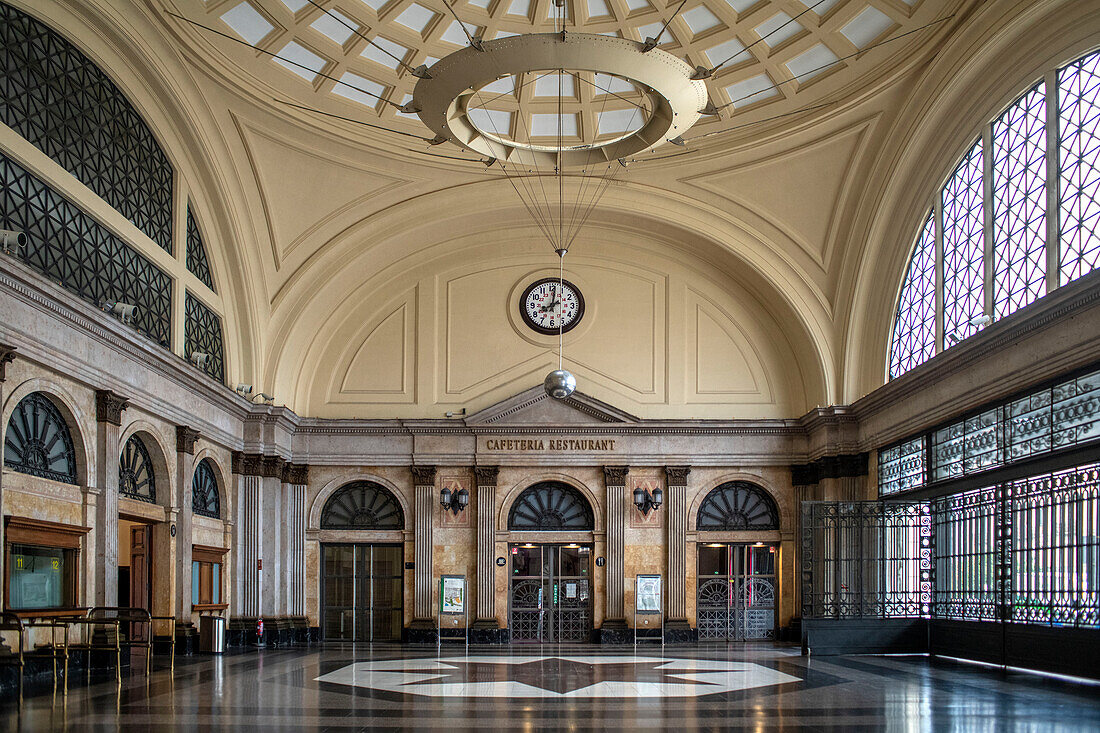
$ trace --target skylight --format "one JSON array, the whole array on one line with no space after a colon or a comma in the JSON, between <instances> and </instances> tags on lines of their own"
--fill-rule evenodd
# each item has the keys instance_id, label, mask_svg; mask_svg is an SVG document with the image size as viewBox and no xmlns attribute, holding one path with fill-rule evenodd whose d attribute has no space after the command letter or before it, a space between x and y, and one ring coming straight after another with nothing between
<instances>
[{"instance_id":1,"label":"skylight","mask_svg":"<svg viewBox=\"0 0 1100 733\"><path fill-rule=\"evenodd\" d=\"M247 2L243 2L221 15L221 19L239 36L250 44L257 45L274 29L273 25L251 5Z\"/></svg>"},{"instance_id":2,"label":"skylight","mask_svg":"<svg viewBox=\"0 0 1100 733\"><path fill-rule=\"evenodd\" d=\"M791 17L783 12L779 12L755 28L755 30L768 46L774 48L803 30L803 27L796 22L791 22Z\"/></svg>"},{"instance_id":3,"label":"skylight","mask_svg":"<svg viewBox=\"0 0 1100 733\"><path fill-rule=\"evenodd\" d=\"M839 31L850 40L856 47L861 48L869 44L888 30L894 23L892 19L875 7L867 6Z\"/></svg>"},{"instance_id":4,"label":"skylight","mask_svg":"<svg viewBox=\"0 0 1100 733\"><path fill-rule=\"evenodd\" d=\"M358 24L348 17L335 10L330 10L325 14L321 15L310 26L342 47L353 34L355 29L358 29Z\"/></svg>"},{"instance_id":5,"label":"skylight","mask_svg":"<svg viewBox=\"0 0 1100 733\"><path fill-rule=\"evenodd\" d=\"M534 86L534 95L540 97L557 97L559 94L559 83L561 96L575 96L574 80L573 76L568 74L548 74L537 77Z\"/></svg>"},{"instance_id":6,"label":"skylight","mask_svg":"<svg viewBox=\"0 0 1100 733\"><path fill-rule=\"evenodd\" d=\"M278 58L274 59L275 63L279 64L307 81L312 83L326 64L326 60L294 41L289 41L277 54L289 61ZM308 70L301 67L308 67Z\"/></svg>"},{"instance_id":7,"label":"skylight","mask_svg":"<svg viewBox=\"0 0 1100 733\"><path fill-rule=\"evenodd\" d=\"M380 36L372 39L373 43L362 50L361 56L382 65L394 70L398 69L401 64L397 59L404 60L410 51L403 46Z\"/></svg>"},{"instance_id":8,"label":"skylight","mask_svg":"<svg viewBox=\"0 0 1100 733\"><path fill-rule=\"evenodd\" d=\"M343 84L337 84L333 89L333 93L376 110L380 102L379 98L384 94L385 89L383 85L350 72L346 72L340 79Z\"/></svg>"},{"instance_id":9,"label":"skylight","mask_svg":"<svg viewBox=\"0 0 1100 733\"><path fill-rule=\"evenodd\" d=\"M801 84L834 67L827 65L838 60L837 56L824 45L819 43L803 53L787 62L786 66L797 79Z\"/></svg>"},{"instance_id":10,"label":"skylight","mask_svg":"<svg viewBox=\"0 0 1100 733\"><path fill-rule=\"evenodd\" d=\"M751 52L746 51L744 45L736 39L731 39L727 41L710 48L705 51L708 60L711 65L718 65L729 59L728 65L732 66L753 58Z\"/></svg>"},{"instance_id":11,"label":"skylight","mask_svg":"<svg viewBox=\"0 0 1100 733\"><path fill-rule=\"evenodd\" d=\"M722 23L705 5L700 5L682 13L682 17L693 34L699 34L718 26Z\"/></svg>"},{"instance_id":12,"label":"skylight","mask_svg":"<svg viewBox=\"0 0 1100 733\"><path fill-rule=\"evenodd\" d=\"M766 74L761 74L725 87L725 90L735 107L745 107L766 99L774 97L779 94L772 81Z\"/></svg>"},{"instance_id":13,"label":"skylight","mask_svg":"<svg viewBox=\"0 0 1100 733\"><path fill-rule=\"evenodd\" d=\"M559 116L555 114L531 114L531 136L536 137L556 137L559 133ZM565 137L576 137L578 133L577 118L575 114L563 114L560 118L561 130L560 134Z\"/></svg>"},{"instance_id":14,"label":"skylight","mask_svg":"<svg viewBox=\"0 0 1100 733\"><path fill-rule=\"evenodd\" d=\"M396 17L395 22L417 32L422 34L437 15L434 11L416 3L413 3L404 10L401 14Z\"/></svg>"}]
</instances>

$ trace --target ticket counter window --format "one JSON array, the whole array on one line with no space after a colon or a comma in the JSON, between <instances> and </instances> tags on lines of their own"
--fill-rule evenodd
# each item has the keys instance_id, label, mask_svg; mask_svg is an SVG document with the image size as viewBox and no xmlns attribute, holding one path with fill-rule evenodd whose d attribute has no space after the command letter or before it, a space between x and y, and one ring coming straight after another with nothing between
<instances>
[{"instance_id":1,"label":"ticket counter window","mask_svg":"<svg viewBox=\"0 0 1100 733\"><path fill-rule=\"evenodd\" d=\"M192 561L192 599L194 604L221 604L221 563Z\"/></svg>"},{"instance_id":2,"label":"ticket counter window","mask_svg":"<svg viewBox=\"0 0 1100 733\"><path fill-rule=\"evenodd\" d=\"M75 605L72 598L73 574L75 567L75 551L58 548L14 544L10 546L8 561L9 577L8 607L13 610L47 609L70 607Z\"/></svg>"}]
</instances>

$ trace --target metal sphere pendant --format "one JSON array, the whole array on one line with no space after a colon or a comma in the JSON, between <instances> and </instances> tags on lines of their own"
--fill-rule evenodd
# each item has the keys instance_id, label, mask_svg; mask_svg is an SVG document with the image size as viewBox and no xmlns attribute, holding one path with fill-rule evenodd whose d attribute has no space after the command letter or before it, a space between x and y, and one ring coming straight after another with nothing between
<instances>
[{"instance_id":1,"label":"metal sphere pendant","mask_svg":"<svg viewBox=\"0 0 1100 733\"><path fill-rule=\"evenodd\" d=\"M576 378L568 371L559 369L551 372L547 375L544 381L544 387L546 392L551 398L558 399L564 399L570 396L576 390Z\"/></svg>"}]
</instances>

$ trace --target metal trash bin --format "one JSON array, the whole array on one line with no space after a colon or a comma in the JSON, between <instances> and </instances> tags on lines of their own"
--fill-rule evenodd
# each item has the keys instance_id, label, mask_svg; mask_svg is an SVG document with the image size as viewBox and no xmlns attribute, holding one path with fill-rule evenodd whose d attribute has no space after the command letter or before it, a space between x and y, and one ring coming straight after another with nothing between
<instances>
[{"instance_id":1,"label":"metal trash bin","mask_svg":"<svg viewBox=\"0 0 1100 733\"><path fill-rule=\"evenodd\" d=\"M199 652L220 654L224 653L226 644L225 638L226 624L226 618L208 615L199 617Z\"/></svg>"}]
</instances>

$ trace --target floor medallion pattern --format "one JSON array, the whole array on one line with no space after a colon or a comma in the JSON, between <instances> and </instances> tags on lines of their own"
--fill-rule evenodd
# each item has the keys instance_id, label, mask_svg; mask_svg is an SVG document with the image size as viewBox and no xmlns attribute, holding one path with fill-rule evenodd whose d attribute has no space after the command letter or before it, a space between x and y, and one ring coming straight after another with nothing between
<instances>
[{"instance_id":1,"label":"floor medallion pattern","mask_svg":"<svg viewBox=\"0 0 1100 733\"><path fill-rule=\"evenodd\" d=\"M404 694L435 697L496 698L508 697L626 698L642 696L650 698L696 697L800 681L797 677L751 662L628 656L470 656L356 662L318 677L317 681Z\"/></svg>"}]
</instances>

